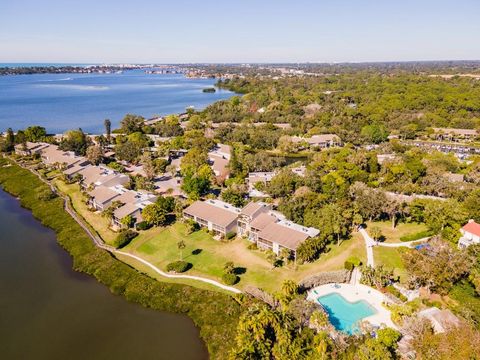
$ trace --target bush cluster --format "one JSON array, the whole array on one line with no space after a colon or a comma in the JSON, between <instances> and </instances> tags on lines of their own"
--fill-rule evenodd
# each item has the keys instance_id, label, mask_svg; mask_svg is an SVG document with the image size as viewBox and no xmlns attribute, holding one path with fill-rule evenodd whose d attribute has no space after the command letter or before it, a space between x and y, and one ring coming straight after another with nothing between
<instances>
[{"instance_id":1,"label":"bush cluster","mask_svg":"<svg viewBox=\"0 0 480 360\"><path fill-rule=\"evenodd\" d=\"M363 264L362 263L361 261L358 257L354 256L351 256L345 261L344 266L345 269L351 271L356 267L357 267Z\"/></svg>"},{"instance_id":2,"label":"bush cluster","mask_svg":"<svg viewBox=\"0 0 480 360\"><path fill-rule=\"evenodd\" d=\"M229 240L233 239L236 235L236 233L234 232L227 232L225 236L226 239Z\"/></svg>"},{"instance_id":3,"label":"bush cluster","mask_svg":"<svg viewBox=\"0 0 480 360\"><path fill-rule=\"evenodd\" d=\"M114 246L117 248L121 248L129 244L133 238L134 239L138 234L138 233L130 229L122 231L118 234L114 242Z\"/></svg>"},{"instance_id":4,"label":"bush cluster","mask_svg":"<svg viewBox=\"0 0 480 360\"><path fill-rule=\"evenodd\" d=\"M227 285L234 285L238 282L239 278L236 274L232 273L226 273L222 275L222 281Z\"/></svg>"},{"instance_id":5,"label":"bush cluster","mask_svg":"<svg viewBox=\"0 0 480 360\"><path fill-rule=\"evenodd\" d=\"M171 272L182 273L188 270L191 266L191 264L185 261L174 261L176 262L169 263L166 268L168 272Z\"/></svg>"},{"instance_id":6,"label":"bush cluster","mask_svg":"<svg viewBox=\"0 0 480 360\"><path fill-rule=\"evenodd\" d=\"M137 231L138 230L146 230L150 228L151 226L145 221L143 221L136 224Z\"/></svg>"}]
</instances>

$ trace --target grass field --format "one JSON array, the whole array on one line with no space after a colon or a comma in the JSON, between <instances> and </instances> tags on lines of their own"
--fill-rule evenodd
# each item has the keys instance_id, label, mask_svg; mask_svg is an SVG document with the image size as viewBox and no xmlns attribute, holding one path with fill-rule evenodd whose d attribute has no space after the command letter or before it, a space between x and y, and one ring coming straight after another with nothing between
<instances>
[{"instance_id":1,"label":"grass field","mask_svg":"<svg viewBox=\"0 0 480 360\"><path fill-rule=\"evenodd\" d=\"M228 242L222 242L215 240L203 229L187 236L185 226L178 222L170 227L160 229L151 229L144 232L130 243L124 250L128 251L145 259L161 269L165 269L167 264L180 259L182 255L184 260L189 262L194 266L187 273L202 276L218 280L222 277L224 264L229 261L233 261L238 270L241 280L237 285L240 289L249 284L257 286L271 292L279 290L283 280L288 279L299 281L307 276L318 272L343 269L344 261L350 256L354 255L364 260L365 256L362 239L356 236L349 240L345 241L339 246L331 245L328 253L323 254L316 262L297 266L295 271L293 264L273 269L262 251L246 249L250 242L239 238ZM186 247L181 254L177 247L177 243L181 240L185 241Z\"/></svg>"},{"instance_id":2,"label":"grass field","mask_svg":"<svg viewBox=\"0 0 480 360\"><path fill-rule=\"evenodd\" d=\"M402 241L400 239L402 236L415 234L421 232L429 230L426 225L422 223L398 223L394 230L392 227L392 223L389 221L376 221L374 222L367 222L367 232L374 226L380 227L382 233L385 238L385 242L390 243L397 243Z\"/></svg>"},{"instance_id":3,"label":"grass field","mask_svg":"<svg viewBox=\"0 0 480 360\"><path fill-rule=\"evenodd\" d=\"M407 273L403 263L400 255L403 250L402 248L398 248L384 247L378 246L373 248L375 263L376 266L380 265L384 265L388 268L393 268L395 276L400 276L401 283L406 280Z\"/></svg>"},{"instance_id":4,"label":"grass field","mask_svg":"<svg viewBox=\"0 0 480 360\"><path fill-rule=\"evenodd\" d=\"M118 234L109 228L110 222L107 218L103 217L99 212L95 212L89 211L88 207L85 203L78 184L67 184L60 180L56 180L55 184L60 191L70 197L74 208L93 228L107 244L112 244L117 235Z\"/></svg>"},{"instance_id":5,"label":"grass field","mask_svg":"<svg viewBox=\"0 0 480 360\"><path fill-rule=\"evenodd\" d=\"M154 228L144 231L127 246L123 249L143 258L164 271L168 263L179 260L182 254L184 260L190 262L193 266L187 274L203 276L219 281L224 272L223 267L226 262L233 261L238 268L241 281L237 285L240 289L248 285L254 285L271 292L279 290L283 280L290 279L298 282L308 276L319 272L343 269L345 260L351 256L355 256L366 262L366 257L363 240L359 234L354 234L351 239L343 242L338 246L334 244L330 245L327 252L321 255L319 260L308 264L298 265L296 269L293 264L273 269L262 251L246 249L250 242L239 238L228 242L222 242L215 240L204 229L189 235L186 234L185 227L180 221L173 225L166 228ZM75 209L108 244L112 244L118 234L109 228L109 220L103 217L97 212L91 212L85 203L78 184L67 184L60 180L56 180L55 184L61 192L69 196ZM178 282L211 290L215 288L195 281L187 281L168 280L138 262L123 257L120 259L141 271L162 281ZM181 239L187 244L182 253L178 249L177 244Z\"/></svg>"}]
</instances>

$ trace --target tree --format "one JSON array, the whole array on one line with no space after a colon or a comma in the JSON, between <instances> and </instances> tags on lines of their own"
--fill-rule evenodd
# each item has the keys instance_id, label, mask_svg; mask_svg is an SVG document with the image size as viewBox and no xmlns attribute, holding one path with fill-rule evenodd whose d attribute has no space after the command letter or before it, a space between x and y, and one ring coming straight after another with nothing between
<instances>
[{"instance_id":1,"label":"tree","mask_svg":"<svg viewBox=\"0 0 480 360\"><path fill-rule=\"evenodd\" d=\"M371 338L367 338L364 343L360 345L356 352L355 359L362 360L385 360L394 359L387 347L377 340Z\"/></svg>"},{"instance_id":2,"label":"tree","mask_svg":"<svg viewBox=\"0 0 480 360\"><path fill-rule=\"evenodd\" d=\"M77 155L85 156L87 148L91 143L90 139L86 136L82 129L72 130L66 132L59 146L61 150L68 151L73 151Z\"/></svg>"},{"instance_id":3,"label":"tree","mask_svg":"<svg viewBox=\"0 0 480 360\"><path fill-rule=\"evenodd\" d=\"M310 238L301 243L297 249L296 253L296 257L301 263L306 262L311 262L318 258L319 254L326 248L326 240L319 237L313 237L315 238Z\"/></svg>"},{"instance_id":4,"label":"tree","mask_svg":"<svg viewBox=\"0 0 480 360\"><path fill-rule=\"evenodd\" d=\"M47 134L46 135L46 130L44 127L38 126L30 126L25 129L24 133L27 141L36 142L43 140Z\"/></svg>"},{"instance_id":5,"label":"tree","mask_svg":"<svg viewBox=\"0 0 480 360\"><path fill-rule=\"evenodd\" d=\"M328 315L323 309L319 309L314 312L310 318L309 323L310 325L317 333L323 331L330 328L332 326L331 325L329 321Z\"/></svg>"},{"instance_id":6,"label":"tree","mask_svg":"<svg viewBox=\"0 0 480 360\"><path fill-rule=\"evenodd\" d=\"M480 223L480 189L475 189L477 190L474 190L468 194L464 201L463 206L468 215L468 218L473 219L478 223Z\"/></svg>"},{"instance_id":7,"label":"tree","mask_svg":"<svg viewBox=\"0 0 480 360\"><path fill-rule=\"evenodd\" d=\"M228 274L230 274L234 273L235 267L234 263L229 261L230 262L226 262L224 266L224 272Z\"/></svg>"},{"instance_id":8,"label":"tree","mask_svg":"<svg viewBox=\"0 0 480 360\"><path fill-rule=\"evenodd\" d=\"M129 134L137 132L141 132L144 124L145 119L141 116L131 114L127 114L120 122L121 130L124 134Z\"/></svg>"},{"instance_id":9,"label":"tree","mask_svg":"<svg viewBox=\"0 0 480 360\"><path fill-rule=\"evenodd\" d=\"M424 202L425 206L423 214L426 225L433 231L436 233L442 232L442 236L448 238L446 239L455 243L459 236L457 233L461 225L468 219L462 207L456 200L450 199L445 201L429 200ZM448 237L447 234L451 234L452 238ZM455 230L455 232L450 231L448 230Z\"/></svg>"},{"instance_id":10,"label":"tree","mask_svg":"<svg viewBox=\"0 0 480 360\"><path fill-rule=\"evenodd\" d=\"M110 143L111 141L111 121L109 119L105 119L104 121L104 125L105 129L107 142Z\"/></svg>"},{"instance_id":11,"label":"tree","mask_svg":"<svg viewBox=\"0 0 480 360\"><path fill-rule=\"evenodd\" d=\"M280 252L280 258L283 259L284 262L287 262L292 257L292 253L290 249L286 248L282 248Z\"/></svg>"},{"instance_id":12,"label":"tree","mask_svg":"<svg viewBox=\"0 0 480 360\"><path fill-rule=\"evenodd\" d=\"M196 200L201 196L205 194L209 191L211 184L211 179L213 175L211 168L205 164L200 166L196 171L192 172L191 173L191 169L185 173L182 186L182 189L191 199Z\"/></svg>"},{"instance_id":13,"label":"tree","mask_svg":"<svg viewBox=\"0 0 480 360\"><path fill-rule=\"evenodd\" d=\"M388 214L392 222L392 229L395 229L397 219L397 215L399 215L402 211L402 206L398 201L394 200L390 200L385 203L384 207L384 211Z\"/></svg>"},{"instance_id":14,"label":"tree","mask_svg":"<svg viewBox=\"0 0 480 360\"><path fill-rule=\"evenodd\" d=\"M280 297L284 305L288 304L298 293L298 285L292 280L287 279L283 281L281 288L281 292Z\"/></svg>"},{"instance_id":15,"label":"tree","mask_svg":"<svg viewBox=\"0 0 480 360\"><path fill-rule=\"evenodd\" d=\"M142 147L138 144L134 142L127 141L127 142L116 145L115 149L116 155L116 156L119 160L123 160L131 163L135 162L140 155L142 150Z\"/></svg>"},{"instance_id":16,"label":"tree","mask_svg":"<svg viewBox=\"0 0 480 360\"><path fill-rule=\"evenodd\" d=\"M276 198L279 197L284 197L291 194L295 191L296 185L300 178L289 169L284 170L280 171L277 175L273 177L270 183L267 187L267 190L270 195Z\"/></svg>"},{"instance_id":17,"label":"tree","mask_svg":"<svg viewBox=\"0 0 480 360\"><path fill-rule=\"evenodd\" d=\"M143 220L147 222L149 225L154 226L158 226L166 224L166 211L156 203L155 204L151 204L146 206L142 211L142 216Z\"/></svg>"},{"instance_id":18,"label":"tree","mask_svg":"<svg viewBox=\"0 0 480 360\"><path fill-rule=\"evenodd\" d=\"M387 269L382 265L376 266L378 267L366 266L362 267L362 271L361 282L363 284L381 289L391 284L394 280L393 269Z\"/></svg>"},{"instance_id":19,"label":"tree","mask_svg":"<svg viewBox=\"0 0 480 360\"><path fill-rule=\"evenodd\" d=\"M377 332L377 340L388 348L391 352L395 351L398 346L398 344L397 344L401 337L401 333L399 331L386 327L388 328L379 329Z\"/></svg>"},{"instance_id":20,"label":"tree","mask_svg":"<svg viewBox=\"0 0 480 360\"><path fill-rule=\"evenodd\" d=\"M187 153L181 160L181 171L184 176L190 173L193 173L203 165L208 164L208 157L206 152L198 148L191 148Z\"/></svg>"},{"instance_id":21,"label":"tree","mask_svg":"<svg viewBox=\"0 0 480 360\"><path fill-rule=\"evenodd\" d=\"M389 134L384 125L378 124L371 124L373 125L368 125L364 126L361 130L361 136L365 138L365 140L369 143L378 144L387 140Z\"/></svg>"},{"instance_id":22,"label":"tree","mask_svg":"<svg viewBox=\"0 0 480 360\"><path fill-rule=\"evenodd\" d=\"M92 145L87 148L86 152L86 156L87 158L92 164L97 165L100 163L103 158L103 151L101 147L96 145Z\"/></svg>"},{"instance_id":23,"label":"tree","mask_svg":"<svg viewBox=\"0 0 480 360\"><path fill-rule=\"evenodd\" d=\"M247 193L245 187L246 186L233 184L233 185L228 187L227 189L222 192L222 199L226 202L231 204L237 207L243 207L245 203L245 199L247 195Z\"/></svg>"},{"instance_id":24,"label":"tree","mask_svg":"<svg viewBox=\"0 0 480 360\"><path fill-rule=\"evenodd\" d=\"M375 241L379 241L382 237L383 236L382 233L381 229L377 226L373 226L370 230L370 234Z\"/></svg>"},{"instance_id":25,"label":"tree","mask_svg":"<svg viewBox=\"0 0 480 360\"><path fill-rule=\"evenodd\" d=\"M177 243L177 247L180 251L180 257L183 262L183 249L185 249L186 245L184 241L182 240L181 240Z\"/></svg>"},{"instance_id":26,"label":"tree","mask_svg":"<svg viewBox=\"0 0 480 360\"><path fill-rule=\"evenodd\" d=\"M412 288L416 288L424 286L432 290L443 294L448 292L454 284L466 276L472 265L472 258L466 255L462 252L454 248L444 241L436 238L429 241L430 247L423 250L407 249L401 254L405 267L409 276L408 281Z\"/></svg>"},{"instance_id":27,"label":"tree","mask_svg":"<svg viewBox=\"0 0 480 360\"><path fill-rule=\"evenodd\" d=\"M151 158L151 157L150 153L146 152L141 156L140 163L142 164L143 170L147 179L147 180L151 181L155 176L156 173L154 164Z\"/></svg>"},{"instance_id":28,"label":"tree","mask_svg":"<svg viewBox=\"0 0 480 360\"><path fill-rule=\"evenodd\" d=\"M273 251L269 250L268 252L267 250L266 257L267 260L272 266L273 269L276 266L277 262L277 256Z\"/></svg>"},{"instance_id":29,"label":"tree","mask_svg":"<svg viewBox=\"0 0 480 360\"><path fill-rule=\"evenodd\" d=\"M7 152L13 151L15 143L15 139L14 134L12 128L8 128L7 130L5 146Z\"/></svg>"},{"instance_id":30,"label":"tree","mask_svg":"<svg viewBox=\"0 0 480 360\"><path fill-rule=\"evenodd\" d=\"M134 219L131 215L127 215L120 220L121 224L128 228L131 228L134 224Z\"/></svg>"}]
</instances>

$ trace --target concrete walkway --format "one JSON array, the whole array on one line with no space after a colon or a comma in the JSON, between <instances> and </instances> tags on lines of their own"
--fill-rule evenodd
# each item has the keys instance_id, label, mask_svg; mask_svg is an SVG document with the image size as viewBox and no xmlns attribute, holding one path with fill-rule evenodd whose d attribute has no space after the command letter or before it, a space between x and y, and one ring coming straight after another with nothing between
<instances>
[{"instance_id":1,"label":"concrete walkway","mask_svg":"<svg viewBox=\"0 0 480 360\"><path fill-rule=\"evenodd\" d=\"M393 248L406 247L412 248L416 244L428 241L430 237L423 238L421 239L408 242L392 243L388 243L378 242L371 238L366 229L362 227L358 230L363 237L365 241L366 248L367 254L367 265L374 267L373 246L380 246Z\"/></svg>"},{"instance_id":2,"label":"concrete walkway","mask_svg":"<svg viewBox=\"0 0 480 360\"><path fill-rule=\"evenodd\" d=\"M430 238L431 237L428 237L408 242L392 243L386 243L380 242L375 245L386 247L394 247L392 248L399 247L412 247L416 244L428 241Z\"/></svg>"},{"instance_id":3,"label":"concrete walkway","mask_svg":"<svg viewBox=\"0 0 480 360\"><path fill-rule=\"evenodd\" d=\"M363 227L359 229L360 234L363 236L365 243L367 255L367 265L373 267L374 267L374 263L373 248L376 242L372 239Z\"/></svg>"},{"instance_id":4,"label":"concrete walkway","mask_svg":"<svg viewBox=\"0 0 480 360\"><path fill-rule=\"evenodd\" d=\"M129 253L115 249L115 248L104 243L102 239L97 234L92 232L88 226L72 207L69 198L58 191L56 187L48 181L42 178L38 172L32 169L24 167L20 164L16 163L20 166L30 171L38 177L43 182L49 186L52 191L63 199L64 203L64 209L82 228L91 239L96 246L113 254L120 254L134 259L139 261L153 270L157 273L167 278L187 279L199 281L206 283L237 294L242 293L239 289L222 284L214 280L197 276L190 275L174 274L167 273L161 270L149 262L139 257Z\"/></svg>"}]
</instances>

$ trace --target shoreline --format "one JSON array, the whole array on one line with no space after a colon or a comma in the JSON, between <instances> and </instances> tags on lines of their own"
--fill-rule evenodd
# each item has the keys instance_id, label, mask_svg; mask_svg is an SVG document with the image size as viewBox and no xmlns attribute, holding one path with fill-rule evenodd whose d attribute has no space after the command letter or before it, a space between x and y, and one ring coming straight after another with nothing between
<instances>
[{"instance_id":1,"label":"shoreline","mask_svg":"<svg viewBox=\"0 0 480 360\"><path fill-rule=\"evenodd\" d=\"M200 336L204 342L212 359L222 359L226 357L232 345L235 336L236 326L241 310L240 305L231 296L211 291L203 290L185 285L161 282L145 274L141 273L105 251L95 247L81 227L66 212L63 208L61 198L57 197L46 201L38 201L37 197L38 193L47 189L47 185L40 181L33 173L5 159L0 159L0 185L4 191L19 199L21 206L31 211L34 217L41 221L41 223L55 231L57 243L67 251L73 258L73 269L94 276L96 280L108 287L113 294L123 296L129 301L157 310L188 315L200 331Z\"/></svg>"}]
</instances>

